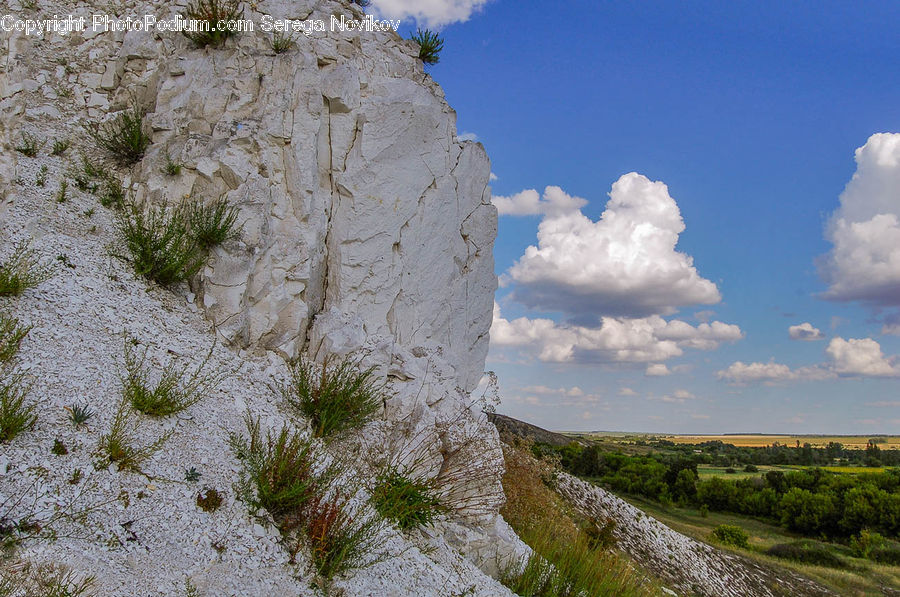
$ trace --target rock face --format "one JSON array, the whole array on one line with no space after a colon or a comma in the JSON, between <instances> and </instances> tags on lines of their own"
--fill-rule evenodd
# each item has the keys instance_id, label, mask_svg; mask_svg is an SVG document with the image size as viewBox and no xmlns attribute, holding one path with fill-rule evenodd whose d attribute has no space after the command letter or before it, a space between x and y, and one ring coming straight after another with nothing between
<instances>
[{"instance_id":1,"label":"rock face","mask_svg":"<svg viewBox=\"0 0 900 597\"><path fill-rule=\"evenodd\" d=\"M296 48L282 55L272 52L268 34L242 35L235 45L219 50L196 50L180 40L152 44L145 34L130 31L106 69L127 67L119 85L131 89L142 87L154 130L154 146L136 176L156 202L185 192L210 199L224 194L240 207L244 229L239 241L229 244L202 275L203 306L220 333L239 346L275 350L292 357L304 349L316 315L332 310L358 316L365 336L383 335L403 347L441 348L446 361L455 367L460 388L470 392L480 379L487 348L495 278L491 251L496 232L496 215L488 190L489 162L482 146L456 138L455 117L438 86L423 71L412 44L393 33L351 32L296 36ZM260 9L278 17L326 21L336 12L351 12L338 2L261 2ZM176 189L157 166L166 152L187 167ZM146 60L142 73L127 68Z\"/></svg>"},{"instance_id":2,"label":"rock face","mask_svg":"<svg viewBox=\"0 0 900 597\"><path fill-rule=\"evenodd\" d=\"M281 55L272 50L272 35L258 28L264 17L330 22L332 15L363 16L356 5L332 0L265 0L244 6L244 16L258 25L217 48L198 48L178 33L88 31L35 39L16 32L5 38L6 63L0 75L0 218L20 217L25 193L20 181L35 179L39 162L50 166L50 176L67 176L61 158L25 163L11 150L22 131L76 140L70 152L95 153L79 124L105 120L134 103L144 108L152 142L140 163L118 172L135 200L172 205L191 195L209 200L224 196L239 209L240 235L219 247L190 288L179 289L191 310L201 310L225 345L244 358L356 356L375 368L391 390L382 419L365 430L369 447L420 475L439 479L455 514L435 529L484 570L495 573L498 561L527 552L497 512L502 501L502 453L495 428L471 404L471 394L482 376L496 286L491 248L496 234L496 209L490 204L489 161L481 145L457 139L455 115L417 57L417 46L392 32L332 31L294 36L295 47ZM172 18L184 9L165 2L124 2L123 14ZM46 235L48 219L25 200L27 219L14 222L22 238ZM88 2L73 12L86 15L111 10L105 3ZM162 172L168 159L183 165L178 177ZM113 238L95 225L91 233ZM82 193L72 188L77 203Z\"/></svg>"}]
</instances>

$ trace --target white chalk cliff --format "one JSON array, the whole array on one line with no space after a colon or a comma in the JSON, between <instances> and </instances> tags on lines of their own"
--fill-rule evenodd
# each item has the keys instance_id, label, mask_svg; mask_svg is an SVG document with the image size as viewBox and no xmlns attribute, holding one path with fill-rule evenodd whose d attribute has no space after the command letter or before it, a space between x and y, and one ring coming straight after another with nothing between
<instances>
[{"instance_id":1,"label":"white chalk cliff","mask_svg":"<svg viewBox=\"0 0 900 597\"><path fill-rule=\"evenodd\" d=\"M58 502L67 494L66 477L78 465L105 495L135 494L146 478L90 468L90 451L115 409L123 329L151 348L151 357L162 364L167 351L190 360L207 349L214 333L219 339L212 364L234 372L215 396L174 423L175 435L148 471L163 477L181 475L179 466L205 460L204 480L226 489L237 469L221 428L238 429L247 409L276 427L287 418L267 385L285 376L284 358L357 355L388 383L390 399L380 420L364 429L364 447L416 464L417 474L440 478L455 511L416 540L399 535L386 542L398 555L341 583L348 594L394 594L443 594L447 586L491 596L506 590L471 566L495 574L499 561L527 551L500 517L502 458L496 431L470 403L484 368L496 281L492 253L497 221L488 186L490 163L481 144L458 140L454 112L417 57L417 46L392 32L331 32L296 35L296 48L279 55L272 50L270 32L243 33L219 48L199 49L177 33L88 32L36 37L4 32L0 99L0 259L26 238L43 255L65 254L73 266L7 306L35 328L23 344L19 367L33 379L40 424L11 444L0 460L0 498L31 481L33 468L47 463L46 441L58 435L76 448L70 464L54 467L40 487ZM260 527L232 495L220 520L200 520L183 487L152 482L155 500L97 506L90 537L27 545L26 554L38 560L56 558L98 575L105 594L156 591L174 595L185 576L218 595L304 589L278 550L276 531ZM80 125L107 118L135 101L146 108L152 143L138 165L118 171L137 200L172 204L187 196L227 199L239 208L240 235L219 247L192 285L169 290L150 287L105 250L115 237L112 218L89 193L69 187L69 200L56 205L50 196L78 163L77 151L97 154ZM363 16L359 8L347 2L326 0L263 1L244 5L244 17L259 23L262 17L330 20L331 15ZM46 139L72 138L68 155L28 158L12 150L24 132ZM78 435L66 426L61 407L84 398L97 413L96 424ZM181 12L184 4L124 1L116 5L122 16L152 14L163 20ZM111 541L125 518L144 521L162 517L152 530L128 526L142 541ZM234 557L211 549L216 532L236 536ZM91 0L70 7L76 15L108 12L109 4ZM177 178L161 172L168 156L184 166ZM30 14L15 0L2 0L3 13ZM39 0L31 14L53 14L55 5ZM45 165L47 188L32 184Z\"/></svg>"}]
</instances>

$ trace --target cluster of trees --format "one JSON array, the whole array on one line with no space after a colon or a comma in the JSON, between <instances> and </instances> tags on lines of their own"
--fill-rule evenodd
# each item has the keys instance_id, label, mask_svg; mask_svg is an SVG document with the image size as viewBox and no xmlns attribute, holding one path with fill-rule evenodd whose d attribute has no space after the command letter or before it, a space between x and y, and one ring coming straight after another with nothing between
<instances>
[{"instance_id":1,"label":"cluster of trees","mask_svg":"<svg viewBox=\"0 0 900 597\"><path fill-rule=\"evenodd\" d=\"M700 480L697 473L698 455L679 452L632 455L605 451L597 446L583 447L573 444L555 450L563 468L574 475L595 480L613 491L645 497L664 504L673 503L747 515L766 519L811 537L850 537L867 528L890 537L900 537L900 469L889 469L883 473L850 475L830 473L817 468L787 472L771 471L759 476L735 480L717 477Z\"/></svg>"}]
</instances>

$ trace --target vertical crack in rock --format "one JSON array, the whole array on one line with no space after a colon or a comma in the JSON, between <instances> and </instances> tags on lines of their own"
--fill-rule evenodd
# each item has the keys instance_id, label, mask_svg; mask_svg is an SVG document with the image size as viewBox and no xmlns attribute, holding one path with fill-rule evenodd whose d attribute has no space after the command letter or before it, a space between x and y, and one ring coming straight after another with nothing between
<instances>
[{"instance_id":1,"label":"vertical crack in rock","mask_svg":"<svg viewBox=\"0 0 900 597\"><path fill-rule=\"evenodd\" d=\"M317 145L317 153L319 172L319 183L322 188L323 169L327 184L328 194L327 205L323 206L325 210L324 234L322 238L322 243L319 247L311 248L310 260L311 259L309 283L307 290L307 299L308 313L306 335L308 344L310 332L318 315L326 308L326 296L330 273L329 262L331 255L332 220L334 211L335 193L335 186L332 165L332 151L331 116L330 103L328 97L322 96L324 110L319 133L319 141Z\"/></svg>"}]
</instances>

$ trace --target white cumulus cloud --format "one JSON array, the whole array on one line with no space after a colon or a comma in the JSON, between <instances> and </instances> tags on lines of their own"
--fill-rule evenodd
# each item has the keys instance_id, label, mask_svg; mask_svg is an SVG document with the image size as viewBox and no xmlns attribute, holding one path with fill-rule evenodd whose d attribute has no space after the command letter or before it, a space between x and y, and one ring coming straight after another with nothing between
<instances>
[{"instance_id":1,"label":"white cumulus cloud","mask_svg":"<svg viewBox=\"0 0 900 597\"><path fill-rule=\"evenodd\" d=\"M708 350L715 349L721 342L739 340L743 335L739 326L715 322L694 327L680 320L668 321L657 315L645 318L625 318L603 317L597 328L560 324L550 319L521 317L509 321L502 316L499 305L495 303L493 324L491 330L491 345L497 347L517 347L536 352L540 360L547 362L629 362L636 363L659 362L681 355L685 348Z\"/></svg>"},{"instance_id":2,"label":"white cumulus cloud","mask_svg":"<svg viewBox=\"0 0 900 597\"><path fill-rule=\"evenodd\" d=\"M659 363L648 365L645 371L645 376L656 377L667 376L672 373L665 364Z\"/></svg>"},{"instance_id":3,"label":"white cumulus cloud","mask_svg":"<svg viewBox=\"0 0 900 597\"><path fill-rule=\"evenodd\" d=\"M793 369L786 365L771 361L767 363L756 362L748 364L738 361L723 370L717 372L718 378L737 384L756 382L774 383L774 382L831 379L838 377L900 377L900 357L886 357L877 341L870 338L846 339L835 337L829 343L825 351L830 360L821 364Z\"/></svg>"},{"instance_id":4,"label":"white cumulus cloud","mask_svg":"<svg viewBox=\"0 0 900 597\"><path fill-rule=\"evenodd\" d=\"M722 379L735 383L743 383L765 381L780 381L796 379L796 374L786 365L772 362L766 363L755 362L748 364L738 361L733 363L726 369L718 372L717 376Z\"/></svg>"},{"instance_id":5,"label":"white cumulus cloud","mask_svg":"<svg viewBox=\"0 0 900 597\"><path fill-rule=\"evenodd\" d=\"M418 23L427 26L435 27L457 22L464 22L485 5L490 0L373 0L372 5L380 15L388 18L413 19Z\"/></svg>"},{"instance_id":6,"label":"white cumulus cloud","mask_svg":"<svg viewBox=\"0 0 900 597\"><path fill-rule=\"evenodd\" d=\"M499 215L521 216L538 215L559 215L576 211L588 203L585 199L568 195L559 186L547 186L544 191L542 198L535 189L528 189L511 196L493 196L492 203L497 207Z\"/></svg>"},{"instance_id":7,"label":"white cumulus cloud","mask_svg":"<svg viewBox=\"0 0 900 597\"><path fill-rule=\"evenodd\" d=\"M669 315L685 305L718 303L721 299L716 285L698 274L691 257L675 250L679 235L685 228L677 205L663 182L653 182L638 173L628 173L613 184L605 210L598 221L592 221L574 206L579 202L560 191L570 201L545 195L543 200L538 200L536 191L524 191L499 203L498 208L521 214L530 213L544 214L538 230L538 246L529 246L522 257L509 269L508 276L516 285L513 298L527 306L547 311L567 312L580 317L620 316L638 318L654 315Z\"/></svg>"},{"instance_id":8,"label":"white cumulus cloud","mask_svg":"<svg viewBox=\"0 0 900 597\"><path fill-rule=\"evenodd\" d=\"M890 377L900 375L900 368L895 364L896 358L887 359L884 355L878 342L870 338L854 339L846 339L836 337L831 340L826 350L833 362L833 370L840 375L855 376Z\"/></svg>"},{"instance_id":9,"label":"white cumulus cloud","mask_svg":"<svg viewBox=\"0 0 900 597\"><path fill-rule=\"evenodd\" d=\"M820 273L829 286L823 297L834 300L845 301L857 300L877 306L900 306L900 133L880 133L872 135L854 154L858 168L840 196L840 206L832 216L826 229L826 238L835 246L819 263Z\"/></svg>"},{"instance_id":10,"label":"white cumulus cloud","mask_svg":"<svg viewBox=\"0 0 900 597\"><path fill-rule=\"evenodd\" d=\"M805 322L798 325L793 325L788 327L789 337L794 340L809 341L824 340L824 334L818 329L807 322Z\"/></svg>"}]
</instances>

